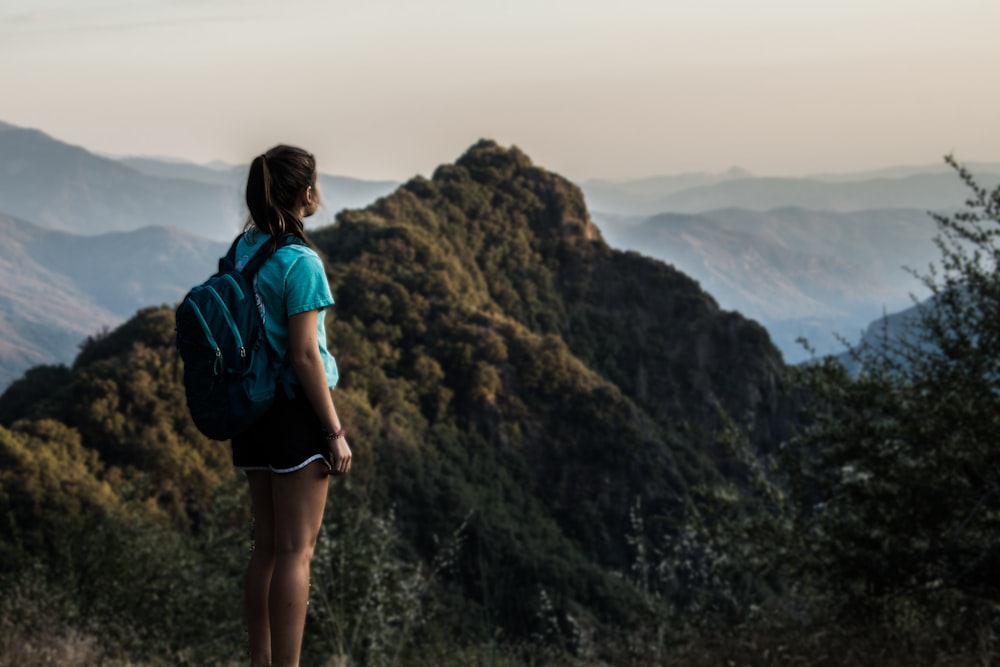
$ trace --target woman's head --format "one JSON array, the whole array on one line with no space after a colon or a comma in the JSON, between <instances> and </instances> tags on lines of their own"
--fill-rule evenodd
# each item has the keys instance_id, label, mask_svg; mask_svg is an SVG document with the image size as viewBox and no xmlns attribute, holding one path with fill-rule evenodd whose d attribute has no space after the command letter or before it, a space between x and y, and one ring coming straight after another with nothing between
<instances>
[{"instance_id":1,"label":"woman's head","mask_svg":"<svg viewBox=\"0 0 1000 667\"><path fill-rule=\"evenodd\" d=\"M313 155L297 147L278 145L253 160L250 167L246 189L246 201L250 214L248 224L253 223L261 230L276 239L290 233L305 238L302 217L312 215L319 206L316 163Z\"/></svg>"}]
</instances>

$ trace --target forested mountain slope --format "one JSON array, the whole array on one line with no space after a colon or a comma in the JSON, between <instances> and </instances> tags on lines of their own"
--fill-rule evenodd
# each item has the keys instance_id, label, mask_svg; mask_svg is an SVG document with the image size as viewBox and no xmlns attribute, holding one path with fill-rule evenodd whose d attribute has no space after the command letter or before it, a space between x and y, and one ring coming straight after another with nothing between
<instances>
[{"instance_id":1,"label":"forested mountain slope","mask_svg":"<svg viewBox=\"0 0 1000 667\"><path fill-rule=\"evenodd\" d=\"M379 515L392 514L402 538L398 558L434 565L449 535L458 535L432 589L441 626L469 641L485 641L499 631L516 638L538 631L542 610L591 634L636 626L650 609L622 577L636 557L629 536L637 506L658 535L676 533L712 488L740 480L745 471L718 445L724 414L749 427L758 446L772 446L788 424L788 405L779 388L780 357L760 325L723 310L696 283L666 264L609 248L592 224L577 186L532 164L522 152L483 141L429 179L417 178L365 210L344 212L335 225L317 230L311 237L327 261L336 302L327 337L342 370L337 402L355 449L355 472L336 490L337 516L360 502ZM89 341L71 369L36 368L0 397L0 453L10 474L0 478L0 515L8 516L25 553L8 554L4 568L45 554L62 534L48 523L52 502L66 502L68 515L114 506L171 518L188 541L211 514L219 480L230 478L225 446L198 436L185 412L170 309L152 307L109 335ZM88 499L52 499L17 470L36 465L21 443L32 437L34 452L68 447L81 463L66 474L83 475L94 483L78 486ZM224 575L205 563L204 578Z\"/></svg>"}]
</instances>

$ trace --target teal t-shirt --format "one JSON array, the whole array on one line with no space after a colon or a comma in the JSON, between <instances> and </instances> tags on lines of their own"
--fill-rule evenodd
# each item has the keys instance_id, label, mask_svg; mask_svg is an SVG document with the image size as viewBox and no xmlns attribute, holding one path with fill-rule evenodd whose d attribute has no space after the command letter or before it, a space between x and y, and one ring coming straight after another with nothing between
<instances>
[{"instance_id":1,"label":"teal t-shirt","mask_svg":"<svg viewBox=\"0 0 1000 667\"><path fill-rule=\"evenodd\" d=\"M327 349L324 321L327 307L334 304L323 264L317 253L307 246L298 244L280 247L261 267L254 279L258 305L263 317L268 341L281 358L287 358L289 349L289 316L318 309L318 344L328 383L331 388L335 386L339 377L335 359ZM261 246L271 237L251 226L239 240L236 255L236 266L240 270ZM284 379L292 383L296 381L294 372L289 366L285 371Z\"/></svg>"}]
</instances>

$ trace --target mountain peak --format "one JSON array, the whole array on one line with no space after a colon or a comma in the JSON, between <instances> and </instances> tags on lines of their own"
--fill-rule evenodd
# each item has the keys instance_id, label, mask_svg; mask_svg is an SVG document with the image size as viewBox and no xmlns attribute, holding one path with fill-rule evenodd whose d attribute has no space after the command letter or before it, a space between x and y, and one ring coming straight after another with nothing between
<instances>
[{"instance_id":1,"label":"mountain peak","mask_svg":"<svg viewBox=\"0 0 1000 667\"><path fill-rule=\"evenodd\" d=\"M517 170L531 168L533 164L528 156L515 146L504 148L492 139L481 139L473 145L454 163L473 172L481 172L485 170L493 170L498 175L504 177L511 177Z\"/></svg>"},{"instance_id":2,"label":"mountain peak","mask_svg":"<svg viewBox=\"0 0 1000 667\"><path fill-rule=\"evenodd\" d=\"M535 202L545 213L533 216L532 228L535 234L546 237L554 236L567 240L595 241L601 238L598 230L591 220L580 188L565 178L534 165L531 159L515 145L506 149L491 139L482 139L473 145L453 164L441 165L433 174L432 181L440 187L450 183L467 183L500 192L510 193L523 190L534 195Z\"/></svg>"}]
</instances>

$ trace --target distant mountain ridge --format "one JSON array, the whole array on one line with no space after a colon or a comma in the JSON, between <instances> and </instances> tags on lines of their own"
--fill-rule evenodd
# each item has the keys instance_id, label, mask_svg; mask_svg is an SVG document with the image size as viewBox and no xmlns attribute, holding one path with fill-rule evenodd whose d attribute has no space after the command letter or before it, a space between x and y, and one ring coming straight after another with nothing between
<instances>
[{"instance_id":1,"label":"distant mountain ridge","mask_svg":"<svg viewBox=\"0 0 1000 667\"><path fill-rule=\"evenodd\" d=\"M121 322L141 306L176 302L194 284L210 275L227 245L174 229L158 228L85 236L46 229L0 212L0 233L4 240L0 250L0 389L33 365L71 362L82 339Z\"/></svg>"},{"instance_id":2,"label":"distant mountain ridge","mask_svg":"<svg viewBox=\"0 0 1000 667\"><path fill-rule=\"evenodd\" d=\"M700 186L669 196L662 211L696 212L714 208L742 208L759 211L785 206L842 212L892 208L946 209L953 210L964 201L965 188L953 174L918 174L901 178L829 183L798 179L772 178L743 179L710 186Z\"/></svg>"},{"instance_id":3,"label":"distant mountain ridge","mask_svg":"<svg viewBox=\"0 0 1000 667\"><path fill-rule=\"evenodd\" d=\"M941 312L938 305L937 297L931 296L904 309L886 313L869 323L858 340L847 341L853 345L855 350L863 350L868 354L886 354L889 358L905 363L901 352L909 347L923 351L934 349L934 345L927 340L925 326L926 318ZM853 376L862 370L861 363L848 351L844 350L835 356Z\"/></svg>"},{"instance_id":4,"label":"distant mountain ridge","mask_svg":"<svg viewBox=\"0 0 1000 667\"><path fill-rule=\"evenodd\" d=\"M760 178L737 168L721 174L694 174L619 182L589 181L582 186L593 216L608 241L617 247L632 249L669 263L696 279L723 307L741 312L765 325L788 364L809 360L810 352L797 341L803 337L818 354L838 354L844 348L838 337L856 341L874 318L909 305L911 292L924 297L924 287L903 268L922 270L939 255L932 241L936 226L927 211L952 211L962 206L968 191L948 164L935 165L894 167L853 174L821 174L806 178ZM969 164L982 184L1000 180L1000 163Z\"/></svg>"},{"instance_id":5,"label":"distant mountain ridge","mask_svg":"<svg viewBox=\"0 0 1000 667\"><path fill-rule=\"evenodd\" d=\"M8 216L0 215L0 232L4 241L0 246L0 388L4 388L28 368L36 365L71 361L84 337L117 322L118 318L108 310L99 306L71 279L34 259L28 249L40 229Z\"/></svg>"},{"instance_id":6,"label":"distant mountain ridge","mask_svg":"<svg viewBox=\"0 0 1000 667\"><path fill-rule=\"evenodd\" d=\"M90 237L52 233L41 235L27 249L39 261L68 276L99 305L123 318L148 305L177 302L190 287L206 278L216 270L218 258L227 250L229 244L203 238L175 229L159 227L145 227L131 232L116 232Z\"/></svg>"},{"instance_id":7,"label":"distant mountain ridge","mask_svg":"<svg viewBox=\"0 0 1000 667\"><path fill-rule=\"evenodd\" d=\"M690 179L645 179L620 183L591 180L582 186L590 208L596 214L647 216L662 213L696 213L723 208L741 208L761 212L783 207L840 212L904 208L928 210L953 210L961 205L966 195L964 187L954 174L946 169L898 167L875 173L875 177L865 178L848 174L804 178L755 177L741 171L714 176L704 175ZM989 164L976 173L986 183L1000 181L1000 165ZM695 183L687 187L678 187L682 183Z\"/></svg>"},{"instance_id":8,"label":"distant mountain ridge","mask_svg":"<svg viewBox=\"0 0 1000 667\"><path fill-rule=\"evenodd\" d=\"M204 183L220 185L236 190L242 195L245 183L248 165L222 166L198 165L181 161L173 161L151 158L125 157L118 161L148 175L164 178L175 178ZM347 208L359 208L367 205L379 197L387 195L399 186L399 182L386 180L372 181L326 174L321 172L319 176L319 185L324 207L329 212L325 217L332 221L330 213Z\"/></svg>"},{"instance_id":9,"label":"distant mountain ridge","mask_svg":"<svg viewBox=\"0 0 1000 667\"><path fill-rule=\"evenodd\" d=\"M158 178L178 179L230 187L238 187L240 183L240 177L235 166L219 166L199 165L194 163L178 160L169 160L146 157L119 157L112 159L141 173Z\"/></svg>"},{"instance_id":10,"label":"distant mountain ridge","mask_svg":"<svg viewBox=\"0 0 1000 667\"><path fill-rule=\"evenodd\" d=\"M750 172L742 168L734 167L725 172L717 174L707 173L687 173L675 175L667 175L625 180L590 179L581 183L581 188L585 193L589 208L596 212L612 212L620 214L630 214L667 211L660 207L660 202L665 198L677 193L696 187L706 186L735 180L753 178Z\"/></svg>"},{"instance_id":11,"label":"distant mountain ridge","mask_svg":"<svg viewBox=\"0 0 1000 667\"><path fill-rule=\"evenodd\" d=\"M805 175L805 179L833 182L854 182L887 178L903 178L915 175L932 174L953 174L953 169L943 162L933 164L923 165L900 165L856 171L836 172L825 172ZM994 162L966 162L965 166L975 173L988 174L1000 174L1000 163Z\"/></svg>"},{"instance_id":12,"label":"distant mountain ridge","mask_svg":"<svg viewBox=\"0 0 1000 667\"><path fill-rule=\"evenodd\" d=\"M765 212L726 209L695 214L668 213L647 218L597 219L602 231L614 246L633 249L667 262L695 278L728 309L737 310L765 324L789 363L805 359L809 355L795 340L804 336L822 353L841 349L833 333L853 340L877 314L910 304L909 293L921 288L903 266L921 270L938 254L932 240L936 225L926 212L906 209L843 213L786 207Z\"/></svg>"},{"instance_id":13,"label":"distant mountain ridge","mask_svg":"<svg viewBox=\"0 0 1000 667\"><path fill-rule=\"evenodd\" d=\"M134 230L149 226L172 227L217 240L231 239L244 224L246 217L243 193L245 168L220 169L186 162L148 158L107 158L55 139L40 131L0 123L0 207L0 211L53 229L85 235ZM325 207L318 216L329 222L340 208L362 206L391 191L398 184L388 181L371 181L321 174L320 185Z\"/></svg>"},{"instance_id":14,"label":"distant mountain ridge","mask_svg":"<svg viewBox=\"0 0 1000 667\"><path fill-rule=\"evenodd\" d=\"M116 161L100 157L81 148L60 142L39 131L6 126L0 129L0 173L5 175L0 181L0 211L58 230L87 235L118 231L128 231L147 226L172 227L214 238L233 237L240 225L239 202L231 190L214 185L182 180L150 177Z\"/></svg>"}]
</instances>

